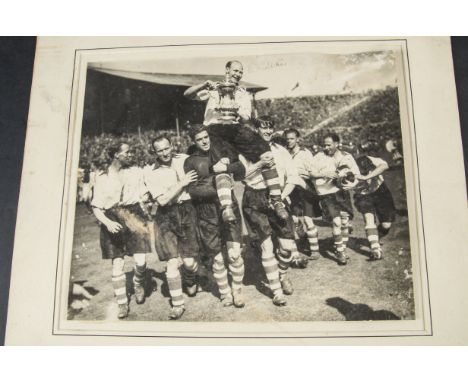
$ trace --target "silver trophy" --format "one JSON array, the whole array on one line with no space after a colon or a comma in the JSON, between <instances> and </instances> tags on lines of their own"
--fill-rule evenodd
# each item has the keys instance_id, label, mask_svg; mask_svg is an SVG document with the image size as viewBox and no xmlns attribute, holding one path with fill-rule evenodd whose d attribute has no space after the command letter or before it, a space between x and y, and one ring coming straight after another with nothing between
<instances>
[{"instance_id":1,"label":"silver trophy","mask_svg":"<svg viewBox=\"0 0 468 382\"><path fill-rule=\"evenodd\" d=\"M222 124L232 124L237 123L238 117L238 113L239 107L236 102L235 99L236 84L232 83L227 75L226 76L225 81L217 84L217 88L219 95L220 100L219 105L215 110L221 114L220 120Z\"/></svg>"}]
</instances>

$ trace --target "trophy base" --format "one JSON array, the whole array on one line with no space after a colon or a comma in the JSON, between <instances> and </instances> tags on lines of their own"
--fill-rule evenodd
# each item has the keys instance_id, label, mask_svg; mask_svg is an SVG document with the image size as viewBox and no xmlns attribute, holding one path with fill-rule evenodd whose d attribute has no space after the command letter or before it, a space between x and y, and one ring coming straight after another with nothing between
<instances>
[{"instance_id":1,"label":"trophy base","mask_svg":"<svg viewBox=\"0 0 468 382\"><path fill-rule=\"evenodd\" d=\"M233 116L222 116L218 118L220 124L237 124L237 117Z\"/></svg>"}]
</instances>

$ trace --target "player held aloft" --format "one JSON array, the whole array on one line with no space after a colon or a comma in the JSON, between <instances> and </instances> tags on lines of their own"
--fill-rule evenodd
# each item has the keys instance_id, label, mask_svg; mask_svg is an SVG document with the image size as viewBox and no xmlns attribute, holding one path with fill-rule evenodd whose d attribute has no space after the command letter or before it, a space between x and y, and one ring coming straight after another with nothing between
<instances>
[{"instance_id":1,"label":"player held aloft","mask_svg":"<svg viewBox=\"0 0 468 382\"><path fill-rule=\"evenodd\" d=\"M189 98L207 102L203 123L207 128L211 141L212 147L218 147L224 158L241 154L248 160L254 163L265 157L265 163L272 163L262 168L261 173L269 191L270 204L277 216L282 220L286 220L289 215L282 200L278 174L273 161L269 160L272 156L269 146L258 134L255 130L249 127L247 123L251 120L252 108L250 96L246 89L239 84L243 76L243 65L238 61L234 60L226 63L225 68L225 82L217 83L209 80L189 88L183 94ZM235 221L235 216L231 205L226 198L223 203L223 221ZM215 178L217 190L226 190L228 179L219 175ZM221 191L222 195L226 191Z\"/></svg>"}]
</instances>

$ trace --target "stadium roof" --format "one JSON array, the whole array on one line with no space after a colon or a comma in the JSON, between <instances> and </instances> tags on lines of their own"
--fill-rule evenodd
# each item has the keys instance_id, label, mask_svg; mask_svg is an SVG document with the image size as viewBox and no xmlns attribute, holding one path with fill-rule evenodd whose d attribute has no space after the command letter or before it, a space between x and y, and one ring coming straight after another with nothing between
<instances>
[{"instance_id":1,"label":"stadium roof","mask_svg":"<svg viewBox=\"0 0 468 382\"><path fill-rule=\"evenodd\" d=\"M217 75L189 74L150 73L129 71L112 69L108 69L101 67L96 67L90 66L90 69L103 73L120 77L163 85L170 86L188 87L199 84L207 80L218 81L223 81L225 76ZM266 87L246 82L241 82L240 85L246 88L249 92L254 93L267 89Z\"/></svg>"}]
</instances>

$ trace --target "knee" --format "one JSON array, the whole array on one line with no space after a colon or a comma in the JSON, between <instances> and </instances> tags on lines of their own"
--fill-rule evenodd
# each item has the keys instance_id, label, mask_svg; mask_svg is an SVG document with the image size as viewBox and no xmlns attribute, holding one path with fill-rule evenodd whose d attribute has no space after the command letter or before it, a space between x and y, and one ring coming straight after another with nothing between
<instances>
[{"instance_id":1,"label":"knee","mask_svg":"<svg viewBox=\"0 0 468 382\"><path fill-rule=\"evenodd\" d=\"M223 255L220 253L216 255L213 260L213 267L218 267L216 268L223 267L224 267L224 262Z\"/></svg>"},{"instance_id":2,"label":"knee","mask_svg":"<svg viewBox=\"0 0 468 382\"><path fill-rule=\"evenodd\" d=\"M179 266L179 259L177 258L171 258L173 259L169 259L167 263L167 273L172 274L174 274L178 272Z\"/></svg>"},{"instance_id":3,"label":"knee","mask_svg":"<svg viewBox=\"0 0 468 382\"><path fill-rule=\"evenodd\" d=\"M114 258L112 262L112 274L115 275L119 275L123 273L124 267L124 259L122 258Z\"/></svg>"},{"instance_id":4,"label":"knee","mask_svg":"<svg viewBox=\"0 0 468 382\"><path fill-rule=\"evenodd\" d=\"M391 222L384 222L382 223L381 224L382 228L389 230L391 228L392 224Z\"/></svg>"},{"instance_id":5,"label":"knee","mask_svg":"<svg viewBox=\"0 0 468 382\"><path fill-rule=\"evenodd\" d=\"M237 264L241 262L242 260L241 253L240 249L236 248L232 248L228 250L228 254L229 262L232 264Z\"/></svg>"},{"instance_id":6,"label":"knee","mask_svg":"<svg viewBox=\"0 0 468 382\"><path fill-rule=\"evenodd\" d=\"M333 228L341 228L341 223L342 225L341 218L342 217L337 217L333 219Z\"/></svg>"},{"instance_id":7,"label":"knee","mask_svg":"<svg viewBox=\"0 0 468 382\"><path fill-rule=\"evenodd\" d=\"M189 271L193 272L197 271L198 267L198 263L196 259L192 257L188 258L184 258L183 260L184 268Z\"/></svg>"},{"instance_id":8,"label":"knee","mask_svg":"<svg viewBox=\"0 0 468 382\"><path fill-rule=\"evenodd\" d=\"M135 263L139 266L143 266L146 265L146 254L144 253L136 253L138 254L134 254L134 259Z\"/></svg>"},{"instance_id":9,"label":"knee","mask_svg":"<svg viewBox=\"0 0 468 382\"><path fill-rule=\"evenodd\" d=\"M304 217L305 227L306 225L307 230L313 230L315 227L314 223L312 218L308 217Z\"/></svg>"},{"instance_id":10,"label":"knee","mask_svg":"<svg viewBox=\"0 0 468 382\"><path fill-rule=\"evenodd\" d=\"M262 255L267 254L272 254L274 250L273 241L272 243L271 237L269 237L261 243L261 245Z\"/></svg>"}]
</instances>

